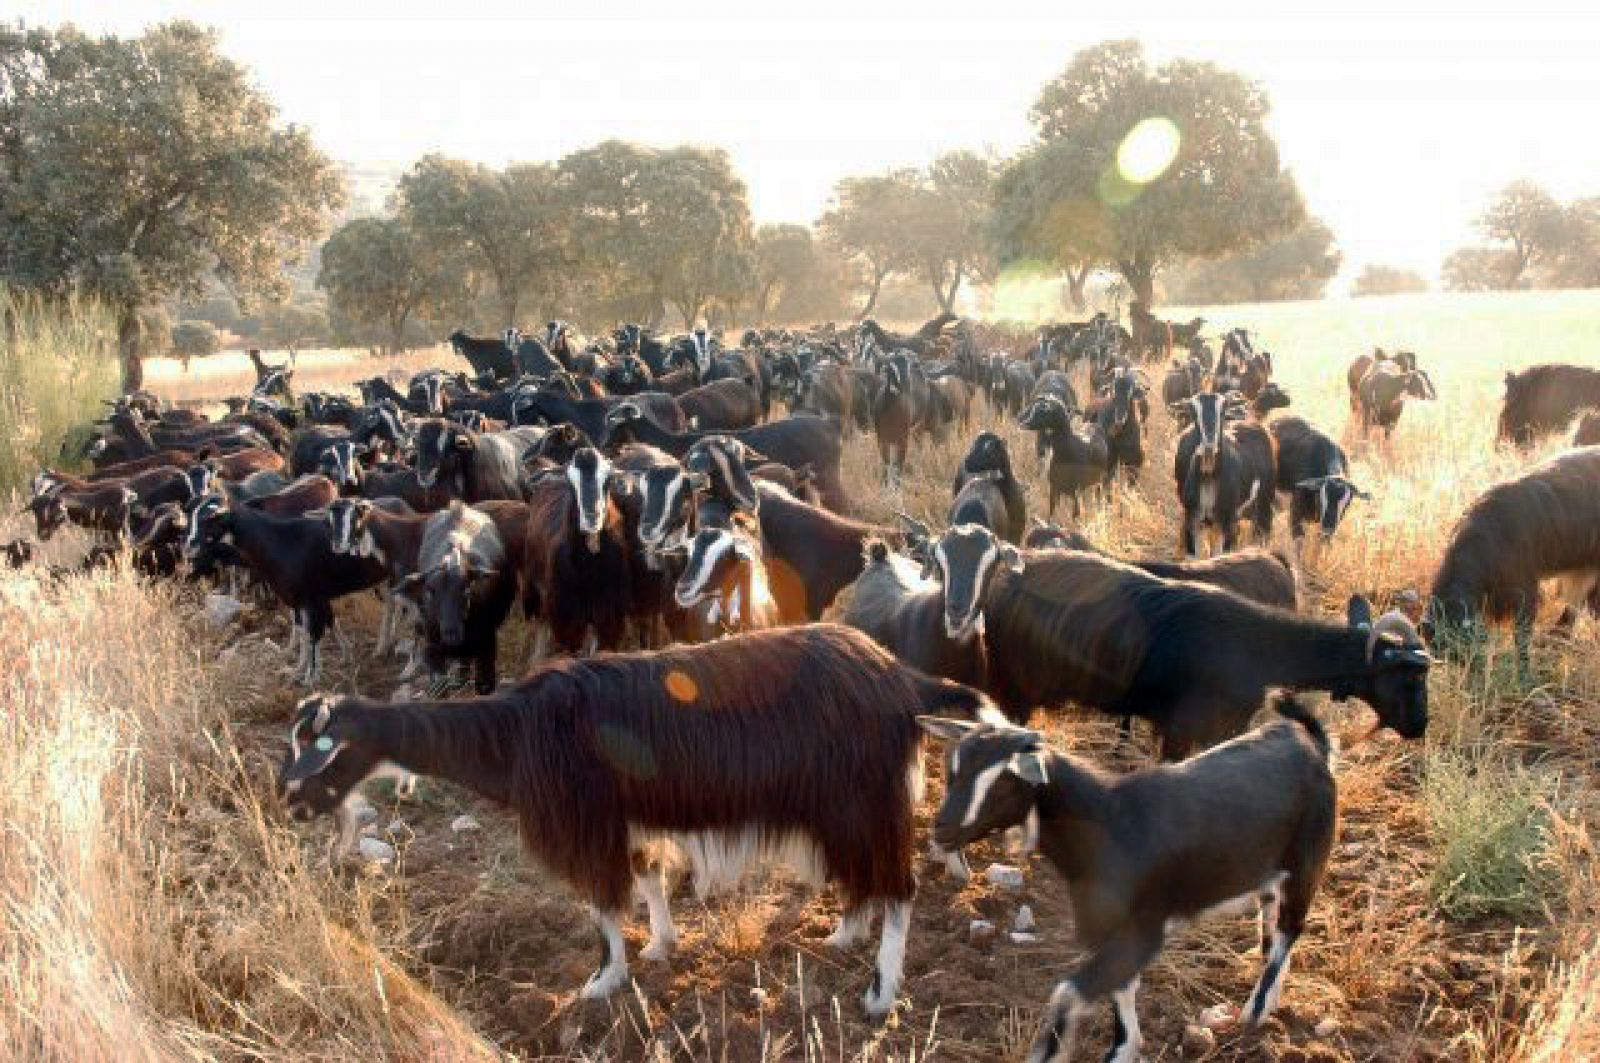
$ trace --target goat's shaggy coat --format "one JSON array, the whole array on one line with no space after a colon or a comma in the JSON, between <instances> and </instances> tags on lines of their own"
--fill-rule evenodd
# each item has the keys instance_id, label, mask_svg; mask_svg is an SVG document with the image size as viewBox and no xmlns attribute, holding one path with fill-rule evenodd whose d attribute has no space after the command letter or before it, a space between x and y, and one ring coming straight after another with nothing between
<instances>
[{"instance_id":1,"label":"goat's shaggy coat","mask_svg":"<svg viewBox=\"0 0 1600 1063\"><path fill-rule=\"evenodd\" d=\"M1457 524L1434 581L1432 608L1436 629L1471 623L1481 617L1493 621L1516 620L1520 639L1525 641L1540 600L1539 581L1559 576L1563 597L1571 608L1581 607L1600 578L1600 446L1566 451L1515 478L1493 486L1473 502Z\"/></svg>"},{"instance_id":2,"label":"goat's shaggy coat","mask_svg":"<svg viewBox=\"0 0 1600 1063\"><path fill-rule=\"evenodd\" d=\"M696 647L551 662L501 695L449 702L395 705L361 698L312 698L301 705L282 779L296 816L342 811L350 792L384 763L457 782L514 811L526 850L592 904L607 942L606 964L590 985L593 996L616 988L626 976L619 926L637 876L651 907L652 953L663 958L675 937L658 873L647 872L651 843L675 842L688 856L702 891L735 879L743 866L787 852L808 872L839 884L852 932L869 904L886 904L885 938L867 1010L882 1014L894 1001L912 895L913 812L920 776L918 713L943 709L971 718L982 700L970 690L910 671L858 632L829 624L743 635Z\"/></svg>"},{"instance_id":3,"label":"goat's shaggy coat","mask_svg":"<svg viewBox=\"0 0 1600 1063\"><path fill-rule=\"evenodd\" d=\"M1534 366L1519 373L1507 373L1504 380L1505 393L1498 425L1499 439L1522 446L1530 445L1540 436L1564 430L1578 412L1588 407L1600 407L1600 369L1558 363Z\"/></svg>"}]
</instances>

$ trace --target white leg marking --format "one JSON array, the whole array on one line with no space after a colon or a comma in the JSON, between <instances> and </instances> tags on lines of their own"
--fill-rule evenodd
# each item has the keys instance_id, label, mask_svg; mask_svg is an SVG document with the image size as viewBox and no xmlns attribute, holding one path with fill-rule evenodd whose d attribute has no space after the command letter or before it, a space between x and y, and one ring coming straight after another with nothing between
<instances>
[{"instance_id":1,"label":"white leg marking","mask_svg":"<svg viewBox=\"0 0 1600 1063\"><path fill-rule=\"evenodd\" d=\"M650 961L667 961L678 939L665 891L664 878L661 868L654 868L644 874L635 877L636 888L643 897L648 911L651 934L650 940L640 954L642 959Z\"/></svg>"},{"instance_id":2,"label":"white leg marking","mask_svg":"<svg viewBox=\"0 0 1600 1063\"><path fill-rule=\"evenodd\" d=\"M1111 993L1112 1002L1124 1030L1125 1040L1106 1057L1105 1063L1135 1063L1139 1060L1142 1041L1135 1004L1135 1000L1140 980L1136 977L1123 987Z\"/></svg>"},{"instance_id":3,"label":"white leg marking","mask_svg":"<svg viewBox=\"0 0 1600 1063\"><path fill-rule=\"evenodd\" d=\"M1258 1026L1278 1007L1283 982L1287 975L1290 964L1290 956L1294 941L1289 935L1276 930L1273 935L1273 943L1260 980L1247 1001L1244 1010L1245 1019L1251 1026Z\"/></svg>"},{"instance_id":4,"label":"white leg marking","mask_svg":"<svg viewBox=\"0 0 1600 1063\"><path fill-rule=\"evenodd\" d=\"M581 999L601 999L609 996L626 982L628 974L624 940L621 931L620 918L618 913L597 910L593 911L593 918L603 937L605 944L605 964L587 981L580 994Z\"/></svg>"},{"instance_id":5,"label":"white leg marking","mask_svg":"<svg viewBox=\"0 0 1600 1063\"><path fill-rule=\"evenodd\" d=\"M959 849L948 851L937 843L930 841L929 853L931 858L944 862L947 874L954 880L960 883L966 883L970 881L971 875L970 869L963 852Z\"/></svg>"},{"instance_id":6,"label":"white leg marking","mask_svg":"<svg viewBox=\"0 0 1600 1063\"><path fill-rule=\"evenodd\" d=\"M832 948L843 950L851 947L861 939L870 928L871 912L869 906L862 905L845 910L842 914L837 928L825 939L825 943Z\"/></svg>"},{"instance_id":7,"label":"white leg marking","mask_svg":"<svg viewBox=\"0 0 1600 1063\"><path fill-rule=\"evenodd\" d=\"M1070 982L1064 981L1057 986L1046 1007L1040 1027L1028 1056L1029 1063L1058 1063L1072 1058L1077 1029L1085 1010L1084 1002Z\"/></svg>"},{"instance_id":8,"label":"white leg marking","mask_svg":"<svg viewBox=\"0 0 1600 1063\"><path fill-rule=\"evenodd\" d=\"M881 938L875 967L874 980L863 1001L867 1014L876 1017L889 1013L897 997L903 971L904 957L912 906L910 901L886 902Z\"/></svg>"}]
</instances>

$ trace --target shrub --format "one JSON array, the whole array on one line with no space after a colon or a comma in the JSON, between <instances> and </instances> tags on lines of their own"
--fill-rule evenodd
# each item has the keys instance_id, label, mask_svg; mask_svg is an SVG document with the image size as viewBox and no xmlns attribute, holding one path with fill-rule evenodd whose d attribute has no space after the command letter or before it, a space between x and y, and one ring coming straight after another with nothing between
<instances>
[{"instance_id":1,"label":"shrub","mask_svg":"<svg viewBox=\"0 0 1600 1063\"><path fill-rule=\"evenodd\" d=\"M7 426L0 434L0 491L23 483L43 466L60 464L62 440L83 436L83 428L100 413L100 400L117 394L118 376L115 314L98 301L75 294L53 299L0 286L0 424Z\"/></svg>"},{"instance_id":2,"label":"shrub","mask_svg":"<svg viewBox=\"0 0 1600 1063\"><path fill-rule=\"evenodd\" d=\"M1539 912L1556 879L1548 859L1552 844L1551 805L1556 793L1556 777L1545 770L1495 758L1475 759L1464 753L1438 751L1428 758L1422 787L1432 841L1438 860L1429 886L1438 909L1451 918L1468 919L1497 914L1522 919Z\"/></svg>"},{"instance_id":3,"label":"shrub","mask_svg":"<svg viewBox=\"0 0 1600 1063\"><path fill-rule=\"evenodd\" d=\"M172 331L172 346L179 354L187 356L206 356L217 353L221 347L221 337L216 327L209 322L196 320L186 320L180 322Z\"/></svg>"}]
</instances>

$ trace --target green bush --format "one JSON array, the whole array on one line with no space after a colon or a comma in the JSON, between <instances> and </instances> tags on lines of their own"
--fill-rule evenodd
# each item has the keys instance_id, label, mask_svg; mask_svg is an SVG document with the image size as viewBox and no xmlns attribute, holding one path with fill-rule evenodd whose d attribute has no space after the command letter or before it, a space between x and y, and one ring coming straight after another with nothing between
<instances>
[{"instance_id":1,"label":"green bush","mask_svg":"<svg viewBox=\"0 0 1600 1063\"><path fill-rule=\"evenodd\" d=\"M117 395L119 378L115 315L98 301L75 294L53 299L0 286L0 426L0 491L23 484L44 465L61 465L62 442L101 414L101 400Z\"/></svg>"},{"instance_id":2,"label":"green bush","mask_svg":"<svg viewBox=\"0 0 1600 1063\"><path fill-rule=\"evenodd\" d=\"M1473 759L1461 753L1436 752L1429 757L1422 782L1433 846L1438 860L1429 885L1435 902L1445 915L1461 920L1497 914L1522 919L1539 913L1556 880L1548 858L1552 846L1550 802L1556 797L1556 777L1548 771L1496 758Z\"/></svg>"},{"instance_id":3,"label":"green bush","mask_svg":"<svg viewBox=\"0 0 1600 1063\"><path fill-rule=\"evenodd\" d=\"M221 337L216 327L209 322L196 320L185 320L178 323L172 330L172 348L183 356L202 357L217 353L221 348Z\"/></svg>"}]
</instances>

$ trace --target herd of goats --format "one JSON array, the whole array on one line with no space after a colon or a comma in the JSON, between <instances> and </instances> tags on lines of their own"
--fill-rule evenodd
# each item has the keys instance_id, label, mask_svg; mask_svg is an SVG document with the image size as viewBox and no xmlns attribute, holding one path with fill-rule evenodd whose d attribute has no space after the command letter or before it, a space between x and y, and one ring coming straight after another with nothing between
<instances>
[{"instance_id":1,"label":"herd of goats","mask_svg":"<svg viewBox=\"0 0 1600 1063\"><path fill-rule=\"evenodd\" d=\"M853 330L747 331L736 346L701 328L668 341L632 324L589 344L555 321L539 334L449 338L473 373L421 372L402 390L381 376L358 384L359 396L292 393L293 368L255 360L257 387L215 420L140 392L115 402L86 451L90 474L39 473L27 504L41 541L70 521L101 536L81 566L128 563L149 577L240 579L292 610L296 679L315 687L336 598L375 589L385 601L376 653L413 646L407 676L470 667L477 697L404 701L312 694L295 709L280 787L295 819L333 814L346 852L360 832L353 794L376 775L442 776L513 810L528 851L592 905L604 955L582 996L606 997L628 981L621 923L637 894L649 910L648 960L666 960L676 940L662 867L670 848L686 857L701 892L771 859L840 889L844 914L829 943L845 949L883 920L866 1012L880 1017L895 1005L909 926L925 733L949 744L931 850L953 876L968 875L961 847L1016 826L1067 881L1085 959L1051 995L1030 1059L1066 1059L1085 1009L1110 998L1116 1062L1138 1058L1135 989L1171 926L1220 910L1259 910L1265 967L1239 1018L1257 1025L1273 1010L1334 841L1336 800L1327 736L1300 693L1360 700L1405 739L1425 733L1429 665L1497 621L1514 621L1524 650L1544 579L1557 578L1569 611L1595 607L1600 561L1600 446L1600 370L1548 364L1508 378L1500 436L1520 446L1581 419L1573 447L1482 494L1457 524L1429 598L1379 616L1358 596L1340 621L1300 613L1291 558L1238 540L1266 542L1284 497L1298 564L1307 525L1325 540L1361 492L1335 439L1299 416L1246 329L1226 331L1215 350L1193 327L1138 320L1137 338L1108 316L1048 327L1009 350L984 326L945 315L906 335L866 322ZM873 434L891 496L915 444L1004 418L1035 434L1051 514L1142 469L1157 371L1162 415L1173 418L1183 560L1111 558L1074 530L1034 517L1001 434L977 432L954 474L946 525L877 526L854 518L839 466L846 435ZM1164 763L1119 776L1052 749L1026 724L1033 709L1070 704L1151 725ZM1407 400L1435 397L1414 354L1376 351L1349 366L1350 404L1364 431L1392 431ZM498 680L496 636L517 603L536 635L535 669L515 683ZM11 566L34 564L31 542L2 547ZM1247 732L1254 713L1270 703L1276 718ZM848 587L836 624L820 621Z\"/></svg>"}]
</instances>

